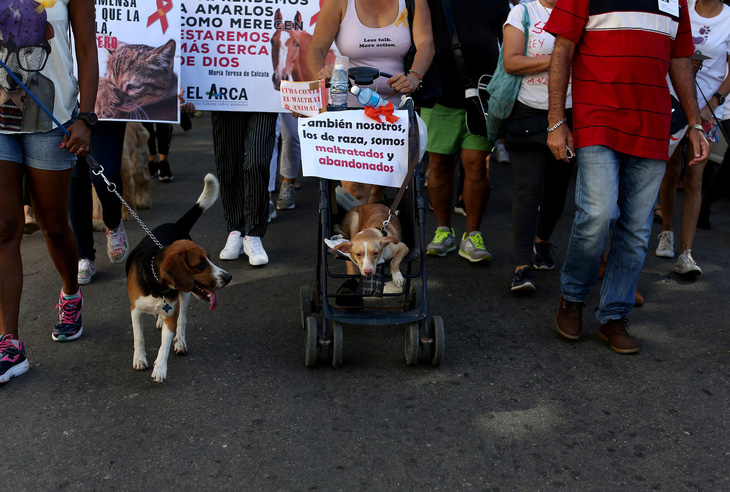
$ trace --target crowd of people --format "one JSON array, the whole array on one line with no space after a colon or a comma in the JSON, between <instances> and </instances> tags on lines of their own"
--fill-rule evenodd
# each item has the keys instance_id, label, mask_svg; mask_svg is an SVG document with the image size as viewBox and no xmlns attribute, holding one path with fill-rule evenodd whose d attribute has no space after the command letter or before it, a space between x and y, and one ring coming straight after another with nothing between
<instances>
[{"instance_id":1,"label":"crowd of people","mask_svg":"<svg viewBox=\"0 0 730 492\"><path fill-rule=\"evenodd\" d=\"M398 103L401 95L417 93L430 66L438 67L442 93L434 106L420 109L428 130L428 194L438 226L425 250L429 256L444 257L453 252L471 263L492 261L481 228L491 189L489 166L492 148L501 162L510 162L515 175L512 214L514 269L511 290L522 295L537 289L535 271L555 269L554 251L565 251L560 278L561 293L555 323L558 334L572 341L581 338L583 303L601 275L601 294L596 316L600 323L599 335L619 354L638 353L639 343L628 332L628 316L637 301L636 285L649 245L652 218L659 215L663 223L656 256L674 257L673 217L680 172L684 190L679 257L674 268L681 275L700 275L701 269L691 255L696 227L710 228L710 208L727 184L729 153L714 174L705 169L711 146L730 130L730 109L724 100L730 91L730 7L721 0L635 1L630 8L634 15L622 15L627 8L590 0L486 0L415 0L412 27L406 22L407 0L324 0L306 62L312 79L330 79L333 67L325 61L333 42L352 66L376 66L394 76L374 87L384 99ZM108 178L121 189L120 166L125 123L105 121L97 124L93 112L98 73L92 0L58 0L56 8L30 10L27 0L9 0L22 16L0 16L4 64L14 62L29 73L28 86L50 80L56 89L52 120L26 102L24 115L10 97L0 109L0 280L0 384L25 372L29 366L17 329L22 287L21 238L39 227L62 282L53 341L75 341L83 334L81 284L89 283L96 270L91 219L91 181L95 184L104 208L108 255L113 264L124 262L130 249L116 200L89 172L85 155L103 156ZM277 210L293 210L301 157L294 116L274 113L214 111L212 142L228 236L218 257L229 262L245 255L252 266L262 267L270 262L262 240ZM512 114L504 121L498 142L470 132L466 124L465 77L474 82L495 72L500 59L506 73L521 77ZM163 180L173 180L169 162L170 127L150 126L150 171ZM575 215L569 240L561 243L552 238L572 176L576 174ZM362 202L382 200L385 190L362 183L342 182L348 191ZM459 240L451 222L457 173L463 174L458 206L466 216L466 227ZM31 67L17 46L36 47L50 45L38 66ZM394 43L383 48L361 46L375 33L388 36ZM17 90L17 84L2 73L0 84L5 91ZM66 33L73 34L78 75L73 75L73 55ZM450 21L458 32L460 53L455 56ZM405 68L405 57L413 45L417 49L411 66ZM279 198L271 196L279 175Z\"/></svg>"}]
</instances>

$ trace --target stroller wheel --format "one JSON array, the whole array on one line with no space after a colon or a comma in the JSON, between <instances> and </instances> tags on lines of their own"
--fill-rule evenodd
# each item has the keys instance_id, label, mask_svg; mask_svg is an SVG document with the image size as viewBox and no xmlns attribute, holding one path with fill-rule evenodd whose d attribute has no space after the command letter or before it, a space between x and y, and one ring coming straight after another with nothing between
<instances>
[{"instance_id":1,"label":"stroller wheel","mask_svg":"<svg viewBox=\"0 0 730 492\"><path fill-rule=\"evenodd\" d=\"M443 360L445 344L445 337L443 320L441 316L432 316L430 320L430 325L431 337L433 338L432 349L432 356L431 361L432 365L436 366L440 365Z\"/></svg>"},{"instance_id":2,"label":"stroller wheel","mask_svg":"<svg viewBox=\"0 0 730 492\"><path fill-rule=\"evenodd\" d=\"M316 364L318 352L317 323L315 316L309 316L306 321L305 350L305 366L310 367L314 367Z\"/></svg>"},{"instance_id":3,"label":"stroller wheel","mask_svg":"<svg viewBox=\"0 0 730 492\"><path fill-rule=\"evenodd\" d=\"M419 354L419 326L417 322L407 324L405 331L405 359L407 365L417 365Z\"/></svg>"},{"instance_id":4,"label":"stroller wheel","mask_svg":"<svg viewBox=\"0 0 730 492\"><path fill-rule=\"evenodd\" d=\"M342 324L337 322L333 322L332 327L332 365L335 369L341 367L343 360L343 329Z\"/></svg>"}]
</instances>

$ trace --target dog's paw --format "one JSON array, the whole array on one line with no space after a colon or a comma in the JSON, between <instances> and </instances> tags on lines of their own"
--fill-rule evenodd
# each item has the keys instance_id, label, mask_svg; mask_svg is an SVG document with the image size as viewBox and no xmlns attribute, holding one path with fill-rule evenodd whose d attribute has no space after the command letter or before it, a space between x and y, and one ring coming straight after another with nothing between
<instances>
[{"instance_id":1,"label":"dog's paw","mask_svg":"<svg viewBox=\"0 0 730 492\"><path fill-rule=\"evenodd\" d=\"M164 319L162 316L158 316L156 323L156 329L161 331L164 326Z\"/></svg>"},{"instance_id":2,"label":"dog's paw","mask_svg":"<svg viewBox=\"0 0 730 492\"><path fill-rule=\"evenodd\" d=\"M139 356L135 355L133 359L133 368L137 370L144 370L148 368L149 366L146 356Z\"/></svg>"},{"instance_id":3,"label":"dog's paw","mask_svg":"<svg viewBox=\"0 0 730 492\"><path fill-rule=\"evenodd\" d=\"M158 364L156 363L151 376L154 381L158 383L163 383L166 378L167 368L167 364Z\"/></svg>"},{"instance_id":4,"label":"dog's paw","mask_svg":"<svg viewBox=\"0 0 730 492\"><path fill-rule=\"evenodd\" d=\"M181 355L185 355L187 352L187 347L186 342L183 338L176 337L174 340L174 350L176 354Z\"/></svg>"},{"instance_id":5,"label":"dog's paw","mask_svg":"<svg viewBox=\"0 0 730 492\"><path fill-rule=\"evenodd\" d=\"M401 272L397 271L392 274L392 280L395 286L399 288L403 286L404 282L404 278Z\"/></svg>"}]
</instances>

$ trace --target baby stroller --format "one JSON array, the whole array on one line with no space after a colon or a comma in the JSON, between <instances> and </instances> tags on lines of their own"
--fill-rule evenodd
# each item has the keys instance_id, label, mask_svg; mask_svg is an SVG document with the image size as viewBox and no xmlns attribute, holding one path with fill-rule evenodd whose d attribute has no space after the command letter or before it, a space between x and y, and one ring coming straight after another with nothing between
<instances>
[{"instance_id":1,"label":"baby stroller","mask_svg":"<svg viewBox=\"0 0 730 492\"><path fill-rule=\"evenodd\" d=\"M430 315L428 298L425 251L425 212L418 169L419 153L419 131L412 99L408 98L401 108L407 110L409 119L408 150L409 171L405 179L408 185L403 193L398 209L402 230L403 240L410 250L401 267L404 279L403 289L390 293L384 284L392 278L387 264L381 264L370 278L338 272L344 270L344 261L329 252L324 240L332 237L334 225L340 223L346 212L336 201L333 181L322 178L320 182L319 225L317 239L317 263L315 283L300 288L301 321L305 334L305 366L314 367L319 360L330 360L334 368L340 367L343 362L343 325L358 325L375 326L400 325L404 327L404 350L406 363L413 366L423 359L436 366L442 362L444 355L444 325L441 316ZM349 75L357 85L369 85L378 75L387 76L374 69L352 68ZM348 279L359 279L358 290L353 293L336 293L338 286Z\"/></svg>"}]
</instances>

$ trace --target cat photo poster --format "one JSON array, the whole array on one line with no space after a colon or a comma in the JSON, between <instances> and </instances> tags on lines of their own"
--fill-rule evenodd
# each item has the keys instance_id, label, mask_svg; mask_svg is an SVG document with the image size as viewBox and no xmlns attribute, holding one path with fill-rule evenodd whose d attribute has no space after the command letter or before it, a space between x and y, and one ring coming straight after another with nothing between
<instances>
[{"instance_id":1,"label":"cat photo poster","mask_svg":"<svg viewBox=\"0 0 730 492\"><path fill-rule=\"evenodd\" d=\"M272 112L283 112L280 90L282 81L306 81L310 79L306 63L306 56L323 0L265 0L230 2L203 0L182 0L181 12L182 36L181 54L182 58L183 97L201 110ZM328 62L334 61L335 51L328 56Z\"/></svg>"},{"instance_id":2,"label":"cat photo poster","mask_svg":"<svg viewBox=\"0 0 730 492\"><path fill-rule=\"evenodd\" d=\"M121 1L95 0L99 70L99 83L95 111L100 119L131 121L179 123L180 58L180 39L181 25L180 0L125 0Z\"/></svg>"}]
</instances>

